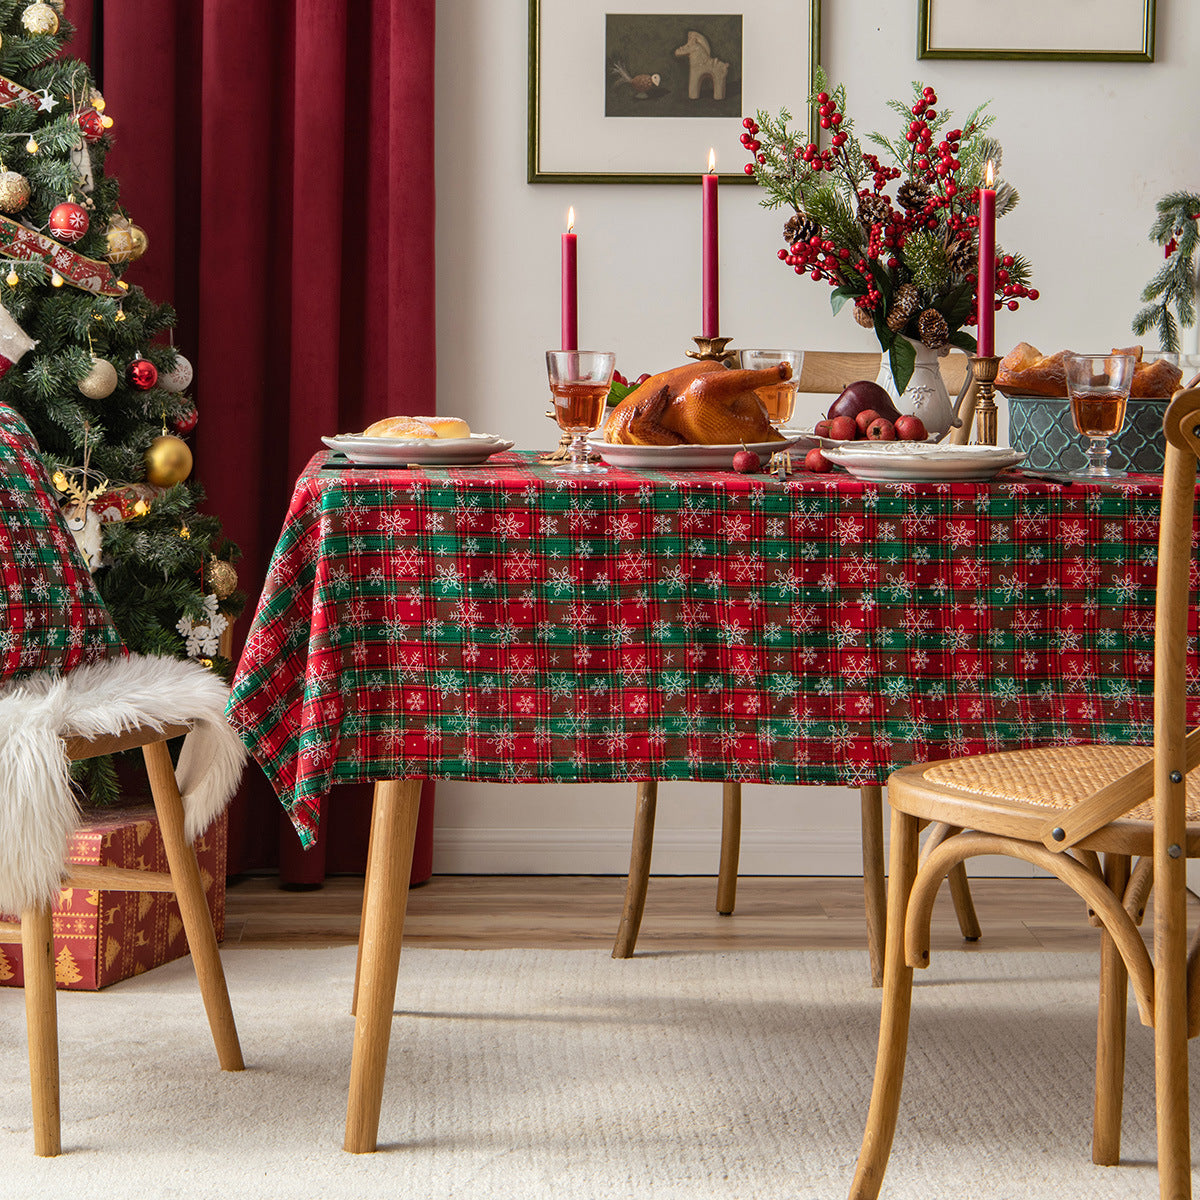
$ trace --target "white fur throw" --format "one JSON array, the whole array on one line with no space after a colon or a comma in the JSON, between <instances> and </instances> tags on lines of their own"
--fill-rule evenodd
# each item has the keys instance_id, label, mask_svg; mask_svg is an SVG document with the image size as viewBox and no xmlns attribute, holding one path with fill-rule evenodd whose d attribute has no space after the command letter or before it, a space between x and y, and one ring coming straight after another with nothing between
<instances>
[{"instance_id":1,"label":"white fur throw","mask_svg":"<svg viewBox=\"0 0 1200 1200\"><path fill-rule=\"evenodd\" d=\"M229 690L219 678L197 663L173 658L132 655L80 667L64 675L45 673L0 685L0 911L17 914L36 904L54 904L64 879L69 838L81 821L63 738L120 733L139 726L157 729L178 723L193 726L184 742L176 772L184 806L186 835L194 839L220 813L237 785L246 751L223 717Z\"/></svg>"}]
</instances>

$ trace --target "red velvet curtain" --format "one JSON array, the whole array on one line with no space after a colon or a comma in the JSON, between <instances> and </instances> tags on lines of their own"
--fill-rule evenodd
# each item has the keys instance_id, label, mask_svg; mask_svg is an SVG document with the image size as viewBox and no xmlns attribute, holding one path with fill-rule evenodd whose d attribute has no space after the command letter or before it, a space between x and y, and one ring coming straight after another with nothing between
<instances>
[{"instance_id":1,"label":"red velvet curtain","mask_svg":"<svg viewBox=\"0 0 1200 1200\"><path fill-rule=\"evenodd\" d=\"M150 250L127 274L154 299L173 303L180 315L175 344L194 364L199 421L193 437L197 477L243 557L237 568L250 610L235 626L241 647L296 475L329 432L359 428L390 412L435 410L433 110L434 0L257 0L190 0L70 0L66 14L81 30L71 51L86 59L96 33L102 61L94 62L114 125L107 171L120 179L122 204L149 238ZM298 846L265 779L252 767L231 812L230 873L269 864ZM371 797L366 788L338 788L324 816L324 858L329 871L363 868ZM319 856L291 874L320 876Z\"/></svg>"}]
</instances>

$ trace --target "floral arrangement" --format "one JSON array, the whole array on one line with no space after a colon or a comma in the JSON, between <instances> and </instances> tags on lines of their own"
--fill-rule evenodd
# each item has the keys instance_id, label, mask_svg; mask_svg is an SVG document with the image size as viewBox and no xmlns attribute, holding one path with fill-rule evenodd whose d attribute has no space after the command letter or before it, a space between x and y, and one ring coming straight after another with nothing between
<instances>
[{"instance_id":1,"label":"floral arrangement","mask_svg":"<svg viewBox=\"0 0 1200 1200\"><path fill-rule=\"evenodd\" d=\"M1150 230L1150 238L1164 248L1165 263L1143 291L1141 299L1149 303L1135 317L1132 328L1139 337L1154 327L1158 330L1161 350L1176 352L1180 349L1179 328L1195 325L1197 281L1194 257L1200 237L1200 193L1172 192L1158 201L1156 219ZM1173 304L1175 315L1170 311Z\"/></svg>"},{"instance_id":2,"label":"floral arrangement","mask_svg":"<svg viewBox=\"0 0 1200 1200\"><path fill-rule=\"evenodd\" d=\"M979 107L957 128L949 111L940 109L934 88L914 82L912 102L888 101L903 123L898 136L868 135L887 161L861 147L847 113L844 86L832 88L819 68L809 101L830 141L824 150L789 128L791 114L784 109L775 117L762 111L743 121L742 145L754 156L744 169L765 189L764 208L791 208L778 258L798 274L831 284L834 313L853 300L855 320L876 333L899 391L906 387L915 363L914 340L945 353L952 345L973 354L977 341L965 328L977 324L978 203L987 161L999 168L1003 148L987 132L994 119ZM1023 299L1037 300L1038 292L1030 287L1031 267L1025 258L997 247L994 305L1015 310ZM1019 198L1013 186L997 184L996 216L1012 211ZM898 179L894 197L887 190Z\"/></svg>"}]
</instances>

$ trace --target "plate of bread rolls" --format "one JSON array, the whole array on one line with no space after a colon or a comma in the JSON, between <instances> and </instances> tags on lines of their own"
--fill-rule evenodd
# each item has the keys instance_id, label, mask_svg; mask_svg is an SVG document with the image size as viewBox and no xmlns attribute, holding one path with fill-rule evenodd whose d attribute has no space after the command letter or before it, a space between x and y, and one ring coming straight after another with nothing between
<instances>
[{"instance_id":1,"label":"plate of bread rolls","mask_svg":"<svg viewBox=\"0 0 1200 1200\"><path fill-rule=\"evenodd\" d=\"M326 446L356 464L403 466L409 464L432 466L476 465L494 454L512 448L513 442L491 434L472 433L466 421L455 417L397 415L377 421L362 432L321 438Z\"/></svg>"},{"instance_id":2,"label":"plate of bread rolls","mask_svg":"<svg viewBox=\"0 0 1200 1200\"><path fill-rule=\"evenodd\" d=\"M1065 359L1074 351L1065 350L1045 356L1034 346L1022 341L1000 361L995 387L1007 395L1058 397L1067 398ZM1178 366L1164 359L1149 361L1143 359L1143 347L1139 345L1112 350L1117 354L1132 354L1136 361L1130 396L1135 399L1147 398L1169 399L1180 384L1183 373Z\"/></svg>"}]
</instances>

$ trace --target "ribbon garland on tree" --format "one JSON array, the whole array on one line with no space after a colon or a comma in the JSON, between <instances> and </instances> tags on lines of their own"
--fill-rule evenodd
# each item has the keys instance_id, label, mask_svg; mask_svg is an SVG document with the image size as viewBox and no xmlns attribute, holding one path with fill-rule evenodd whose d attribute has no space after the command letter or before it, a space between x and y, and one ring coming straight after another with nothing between
<instances>
[{"instance_id":1,"label":"ribbon garland on tree","mask_svg":"<svg viewBox=\"0 0 1200 1200\"><path fill-rule=\"evenodd\" d=\"M117 279L109 265L82 255L65 247L53 239L6 217L0 216L0 255L25 261L40 261L50 266L62 276L64 281L79 289L95 294L116 297L123 296L128 289L128 285Z\"/></svg>"}]
</instances>

